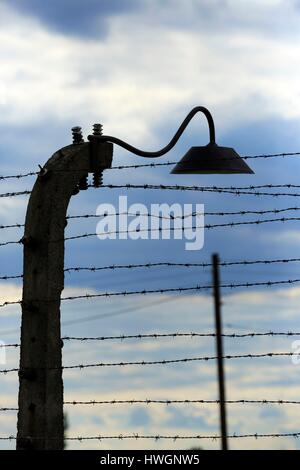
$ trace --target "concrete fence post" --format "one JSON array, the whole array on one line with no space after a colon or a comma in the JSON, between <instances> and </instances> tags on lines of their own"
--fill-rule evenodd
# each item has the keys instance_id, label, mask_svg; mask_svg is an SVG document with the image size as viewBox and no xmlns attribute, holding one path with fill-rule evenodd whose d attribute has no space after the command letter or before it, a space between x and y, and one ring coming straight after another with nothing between
<instances>
[{"instance_id":1,"label":"concrete fence post","mask_svg":"<svg viewBox=\"0 0 300 470\"><path fill-rule=\"evenodd\" d=\"M33 188L28 205L25 224L25 232L22 241L24 248L24 257L21 341L19 383L19 404L17 432L17 449L52 450L63 449L64 428L63 419L62 345L60 319L60 299L64 284L64 235L67 209L71 196L78 191L78 183L90 172L98 172L111 165L112 157L112 143L86 143L82 142L62 148L51 157L41 171Z\"/></svg>"}]
</instances>

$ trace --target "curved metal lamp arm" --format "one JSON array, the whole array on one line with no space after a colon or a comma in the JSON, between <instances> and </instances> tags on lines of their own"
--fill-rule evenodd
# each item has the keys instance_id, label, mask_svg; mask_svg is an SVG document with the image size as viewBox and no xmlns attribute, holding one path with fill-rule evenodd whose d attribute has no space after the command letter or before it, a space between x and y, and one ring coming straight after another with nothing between
<instances>
[{"instance_id":1,"label":"curved metal lamp arm","mask_svg":"<svg viewBox=\"0 0 300 470\"><path fill-rule=\"evenodd\" d=\"M151 152L143 151L139 149L134 147L118 138L111 136L102 135L97 136L93 135L87 137L91 141L95 139L98 141L114 143L124 148L130 152L143 157L150 158L154 158L159 157L165 154L174 147L177 142L187 126L196 113L201 112L206 116L208 122L210 138L210 143L213 144L215 143L215 129L213 119L211 114L205 107L200 106L193 108L183 121L176 133L169 143L169 144L160 150L155 152Z\"/></svg>"}]
</instances>

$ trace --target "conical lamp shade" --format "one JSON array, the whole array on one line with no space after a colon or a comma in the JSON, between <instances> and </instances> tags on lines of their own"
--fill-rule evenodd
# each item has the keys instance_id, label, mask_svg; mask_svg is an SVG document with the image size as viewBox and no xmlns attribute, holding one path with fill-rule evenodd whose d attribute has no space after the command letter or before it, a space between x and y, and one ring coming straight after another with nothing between
<instances>
[{"instance_id":1,"label":"conical lamp shade","mask_svg":"<svg viewBox=\"0 0 300 470\"><path fill-rule=\"evenodd\" d=\"M171 172L173 174L251 174L255 173L251 169L233 148L221 147L214 143L210 143L206 146L196 147L191 148L174 168Z\"/></svg>"}]
</instances>

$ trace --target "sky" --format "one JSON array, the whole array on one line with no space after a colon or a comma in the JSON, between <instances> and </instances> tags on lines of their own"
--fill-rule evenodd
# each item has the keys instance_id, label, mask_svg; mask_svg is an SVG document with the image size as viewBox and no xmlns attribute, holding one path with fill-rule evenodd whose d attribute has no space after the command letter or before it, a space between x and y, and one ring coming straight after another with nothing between
<instances>
[{"instance_id":1,"label":"sky","mask_svg":"<svg viewBox=\"0 0 300 470\"><path fill-rule=\"evenodd\" d=\"M81 125L85 139L95 122L102 122L105 133L118 137L145 150L158 150L167 144L188 112L196 105L207 106L215 120L217 144L234 148L242 156L300 152L299 32L300 2L295 0L51 0L0 0L0 143L1 175L11 175L35 171L58 150L72 142L71 127ZM66 241L65 267L167 262L190 263L210 263L212 253L217 252L222 261L297 259L299 255L298 220L205 229L203 249L187 252L184 240L100 240L96 237ZM62 302L62 333L69 336L104 336L184 332L213 332L213 302L210 292L188 292ZM158 399L218 399L215 361L180 364L64 371L65 400ZM142 435L215 435L219 433L217 405L124 405L66 406L69 423L68 436L115 435L134 433ZM290 209L280 214L205 216L205 224L218 224L298 216L298 196L240 195L211 192L91 188L72 197L68 215L95 214L100 203L113 204L118 210L118 196L128 196L128 204L143 203L149 210L152 204L204 204L205 214L215 212L266 211ZM222 290L223 320L226 333L300 331L298 316L300 287L296 284ZM126 184L232 186L299 184L300 158L296 156L247 160L255 175L170 175L171 166L104 171L104 184ZM92 342L66 341L63 351L64 364L174 359L216 354L213 338L174 338ZM66 273L64 295L182 287L211 283L211 268L156 268ZM297 400L298 370L289 357L227 360L226 365L227 399ZM299 432L299 405L240 405L234 404L227 407L230 434L281 433ZM221 267L221 279L224 284L299 279L297 262L279 264ZM271 352L291 352L293 337L256 337L225 339L225 354L257 354ZM71 442L67 448L171 448L219 448L219 441L143 441L109 440L102 442ZM192 145L207 145L208 133L205 118L201 115L194 118L173 150L158 162L177 162ZM230 447L234 449L299 449L299 443L295 438L257 439L231 439ZM0 342L18 343L21 317L19 306L10 306L1 310ZM0 198L1 225L24 223L28 197ZM18 244L0 247L0 276L22 274L22 249ZM17 406L18 377L12 373L1 376L1 406ZM96 232L97 218L69 220L66 236ZM21 298L21 283L16 280L1 280L0 286L1 303ZM0 180L2 193L32 189L35 177ZM115 146L113 166L149 163ZM0 413L0 436L14 435L16 431L16 413ZM0 241L20 240L21 229L0 229ZM18 348L6 348L7 369L18 365ZM0 441L0 448L14 448L14 442ZM300 193L298 189L279 189L274 192Z\"/></svg>"}]
</instances>

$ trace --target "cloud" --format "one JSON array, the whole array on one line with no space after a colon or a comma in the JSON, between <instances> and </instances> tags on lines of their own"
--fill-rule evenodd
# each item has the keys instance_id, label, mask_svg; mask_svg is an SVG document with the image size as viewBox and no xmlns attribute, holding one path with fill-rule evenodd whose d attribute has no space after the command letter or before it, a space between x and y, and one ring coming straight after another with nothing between
<instances>
[{"instance_id":1,"label":"cloud","mask_svg":"<svg viewBox=\"0 0 300 470\"><path fill-rule=\"evenodd\" d=\"M89 37L105 37L107 33L108 27L107 23L111 16L125 14L134 9L138 9L138 4L132 0L114 0L113 2L109 0L88 0L84 3L80 0L64 0L64 2L56 0L49 2L41 2L38 0L9 0L6 4L17 9L20 13L37 18L43 25L46 29L50 29L61 32L66 35Z\"/></svg>"},{"instance_id":2,"label":"cloud","mask_svg":"<svg viewBox=\"0 0 300 470\"><path fill-rule=\"evenodd\" d=\"M46 30L32 17L22 16L2 4L2 18L10 18L9 23L3 20L0 39L3 44L9 44L9 51L3 48L0 57L2 64L1 79L6 90L5 104L1 106L2 122L21 125L26 109L26 122L36 122L47 117L62 121L73 119L84 124L101 118L112 133L118 133L125 137L134 136L133 143L150 142L154 147L156 143L150 132L152 125L165 122L171 115L175 122L182 119L190 106L201 103L211 108L219 126L229 129L238 122L247 122L273 115L289 118L299 118L299 101L298 84L296 79L299 47L293 36L289 38L256 36L246 30L221 30L213 28L209 31L181 29L155 22L145 21L145 12L134 11L130 14L117 16L111 20L110 33L104 40L87 40L83 38L69 38L60 33ZM188 13L201 18L194 2ZM247 15L243 9L238 9L242 19ZM291 19L293 12L288 10Z\"/></svg>"}]
</instances>

